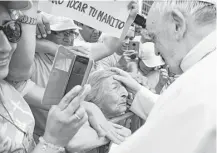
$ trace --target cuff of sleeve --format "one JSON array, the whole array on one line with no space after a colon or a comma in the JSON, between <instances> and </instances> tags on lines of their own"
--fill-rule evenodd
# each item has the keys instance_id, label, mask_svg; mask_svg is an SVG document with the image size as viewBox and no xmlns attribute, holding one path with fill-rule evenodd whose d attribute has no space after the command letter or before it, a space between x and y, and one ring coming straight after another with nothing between
<instances>
[{"instance_id":1,"label":"cuff of sleeve","mask_svg":"<svg viewBox=\"0 0 217 153\"><path fill-rule=\"evenodd\" d=\"M146 119L148 115L152 109L153 106L157 100L159 95L153 93L149 90L144 87L141 87L141 88L137 94L136 94L132 104L130 110L143 119L146 120Z\"/></svg>"}]
</instances>

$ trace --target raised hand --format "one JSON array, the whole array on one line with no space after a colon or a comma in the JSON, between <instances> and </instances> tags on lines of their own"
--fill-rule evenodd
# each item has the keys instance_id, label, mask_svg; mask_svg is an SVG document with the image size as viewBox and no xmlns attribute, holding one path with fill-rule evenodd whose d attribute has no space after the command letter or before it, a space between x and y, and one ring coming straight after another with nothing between
<instances>
[{"instance_id":1,"label":"raised hand","mask_svg":"<svg viewBox=\"0 0 217 153\"><path fill-rule=\"evenodd\" d=\"M44 136L43 136L45 140L49 143L60 146L65 147L72 138L77 132L80 128L87 120L88 119L87 114L85 110L80 104L82 102L89 92L91 88L89 85L86 85L82 88L81 86L77 86L73 88L70 92L65 95L59 104L52 107L49 112Z\"/></svg>"}]
</instances>

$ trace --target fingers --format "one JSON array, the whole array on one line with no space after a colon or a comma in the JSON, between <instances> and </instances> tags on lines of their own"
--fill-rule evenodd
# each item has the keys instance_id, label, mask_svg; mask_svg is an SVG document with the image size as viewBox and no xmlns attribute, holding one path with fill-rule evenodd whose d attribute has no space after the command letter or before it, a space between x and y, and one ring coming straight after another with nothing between
<instances>
[{"instance_id":1,"label":"fingers","mask_svg":"<svg viewBox=\"0 0 217 153\"><path fill-rule=\"evenodd\" d=\"M166 65L166 69L169 74L169 65Z\"/></svg>"},{"instance_id":2,"label":"fingers","mask_svg":"<svg viewBox=\"0 0 217 153\"><path fill-rule=\"evenodd\" d=\"M40 32L41 35L44 39L47 35L47 34L45 30L45 28L43 22L41 22L37 24L37 27Z\"/></svg>"},{"instance_id":3,"label":"fingers","mask_svg":"<svg viewBox=\"0 0 217 153\"><path fill-rule=\"evenodd\" d=\"M43 22L45 27L46 31L47 34L51 34L50 24L47 18L43 16L42 19Z\"/></svg>"},{"instance_id":4,"label":"fingers","mask_svg":"<svg viewBox=\"0 0 217 153\"><path fill-rule=\"evenodd\" d=\"M138 9L138 5L135 1L131 1L128 6L128 8L129 10Z\"/></svg>"},{"instance_id":5,"label":"fingers","mask_svg":"<svg viewBox=\"0 0 217 153\"><path fill-rule=\"evenodd\" d=\"M135 1L131 1L128 6L128 9L131 10L130 15L132 18L135 18L137 14L139 9L138 10L138 5Z\"/></svg>"},{"instance_id":6,"label":"fingers","mask_svg":"<svg viewBox=\"0 0 217 153\"><path fill-rule=\"evenodd\" d=\"M87 122L88 118L88 116L85 110L84 111L83 113L83 109L82 112L81 111L83 117L79 119L76 118L75 115L74 115L69 118L69 122L73 124L73 126L76 126L74 124L77 123L76 127L77 126L79 129L82 125L83 127L83 124Z\"/></svg>"},{"instance_id":7,"label":"fingers","mask_svg":"<svg viewBox=\"0 0 217 153\"><path fill-rule=\"evenodd\" d=\"M133 50L128 50L124 52L123 55L128 56L132 55L133 54L138 54L137 51Z\"/></svg>"},{"instance_id":8,"label":"fingers","mask_svg":"<svg viewBox=\"0 0 217 153\"><path fill-rule=\"evenodd\" d=\"M100 125L98 125L96 129L96 133L97 132L99 137L105 137L106 136L106 132L102 129Z\"/></svg>"},{"instance_id":9,"label":"fingers","mask_svg":"<svg viewBox=\"0 0 217 153\"><path fill-rule=\"evenodd\" d=\"M168 72L166 69L161 69L160 72L161 77L166 78L168 78L169 77Z\"/></svg>"},{"instance_id":10,"label":"fingers","mask_svg":"<svg viewBox=\"0 0 217 153\"><path fill-rule=\"evenodd\" d=\"M76 86L68 92L62 99L58 105L58 107L61 109L59 110L64 110L75 97L76 96L78 95L82 88L81 86Z\"/></svg>"},{"instance_id":11,"label":"fingers","mask_svg":"<svg viewBox=\"0 0 217 153\"><path fill-rule=\"evenodd\" d=\"M117 144L120 144L121 142L125 140L123 140L124 138L121 137L121 138L120 137L118 134L112 131L109 131L106 133L106 137L111 140L113 142ZM120 139L122 139L120 140ZM122 140L122 141L121 140Z\"/></svg>"},{"instance_id":12,"label":"fingers","mask_svg":"<svg viewBox=\"0 0 217 153\"><path fill-rule=\"evenodd\" d=\"M86 113L85 109L81 106L79 106L79 107L69 119L69 120L73 121L71 120L75 121L79 121L82 120Z\"/></svg>"},{"instance_id":13,"label":"fingers","mask_svg":"<svg viewBox=\"0 0 217 153\"><path fill-rule=\"evenodd\" d=\"M85 101L84 100L89 93L91 89L91 86L89 84L85 84L87 85L84 85L83 90L83 92L80 92L79 95L81 101Z\"/></svg>"},{"instance_id":14,"label":"fingers","mask_svg":"<svg viewBox=\"0 0 217 153\"><path fill-rule=\"evenodd\" d=\"M79 127L83 126L85 122L86 123L88 121L88 117L87 113L85 113L83 118L79 121L78 126Z\"/></svg>"},{"instance_id":15,"label":"fingers","mask_svg":"<svg viewBox=\"0 0 217 153\"><path fill-rule=\"evenodd\" d=\"M116 129L116 131L119 135L123 137L127 137L131 135L131 130L120 125L113 123L113 125Z\"/></svg>"},{"instance_id":16,"label":"fingers","mask_svg":"<svg viewBox=\"0 0 217 153\"><path fill-rule=\"evenodd\" d=\"M115 129L114 131L111 131L114 136L118 141L120 143L124 141L125 139L125 137L124 137L118 133L119 132L117 131L121 129Z\"/></svg>"},{"instance_id":17,"label":"fingers","mask_svg":"<svg viewBox=\"0 0 217 153\"><path fill-rule=\"evenodd\" d=\"M113 126L117 129L122 129L124 127L118 124L112 123Z\"/></svg>"},{"instance_id":18,"label":"fingers","mask_svg":"<svg viewBox=\"0 0 217 153\"><path fill-rule=\"evenodd\" d=\"M116 73L117 74L122 76L129 77L130 75L126 72L118 68L113 67L109 69L111 70L111 71Z\"/></svg>"},{"instance_id":19,"label":"fingers","mask_svg":"<svg viewBox=\"0 0 217 153\"><path fill-rule=\"evenodd\" d=\"M67 111L65 112L71 115L74 114L74 113L80 105L81 102L84 101L84 100L89 93L91 89L90 85L85 85L83 88L83 90L79 90L81 91L76 95L74 99L72 100L71 101L65 109L64 111Z\"/></svg>"},{"instance_id":20,"label":"fingers","mask_svg":"<svg viewBox=\"0 0 217 153\"><path fill-rule=\"evenodd\" d=\"M129 80L125 77L117 75L115 75L114 74L113 79L123 83L123 84L127 84L127 80Z\"/></svg>"},{"instance_id":21,"label":"fingers","mask_svg":"<svg viewBox=\"0 0 217 153\"><path fill-rule=\"evenodd\" d=\"M76 119L77 120L79 120L83 118L86 112L84 108L81 106L76 110L76 111L72 117Z\"/></svg>"},{"instance_id":22,"label":"fingers","mask_svg":"<svg viewBox=\"0 0 217 153\"><path fill-rule=\"evenodd\" d=\"M36 35L38 39L41 39L42 37L39 29L37 25L36 28Z\"/></svg>"},{"instance_id":23,"label":"fingers","mask_svg":"<svg viewBox=\"0 0 217 153\"><path fill-rule=\"evenodd\" d=\"M131 134L131 130L124 127L121 128L123 129L117 129L117 131L118 135L119 135L125 138L130 136Z\"/></svg>"},{"instance_id":24,"label":"fingers","mask_svg":"<svg viewBox=\"0 0 217 153\"><path fill-rule=\"evenodd\" d=\"M43 36L43 38L47 37L48 36L46 35L51 33L50 24L47 18L41 14L38 14L37 20L37 24L36 33L38 38L42 38Z\"/></svg>"}]
</instances>

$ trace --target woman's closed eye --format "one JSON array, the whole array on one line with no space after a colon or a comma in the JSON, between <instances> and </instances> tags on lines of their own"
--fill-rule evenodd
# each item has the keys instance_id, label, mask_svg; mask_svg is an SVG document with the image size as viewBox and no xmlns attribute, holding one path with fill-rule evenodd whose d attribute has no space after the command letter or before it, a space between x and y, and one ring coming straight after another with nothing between
<instances>
[{"instance_id":1,"label":"woman's closed eye","mask_svg":"<svg viewBox=\"0 0 217 153\"><path fill-rule=\"evenodd\" d=\"M117 89L118 87L118 85L114 85L113 83L112 88L113 89Z\"/></svg>"},{"instance_id":2,"label":"woman's closed eye","mask_svg":"<svg viewBox=\"0 0 217 153\"><path fill-rule=\"evenodd\" d=\"M113 82L112 85L112 89L119 89L121 86L122 85L118 82Z\"/></svg>"}]
</instances>

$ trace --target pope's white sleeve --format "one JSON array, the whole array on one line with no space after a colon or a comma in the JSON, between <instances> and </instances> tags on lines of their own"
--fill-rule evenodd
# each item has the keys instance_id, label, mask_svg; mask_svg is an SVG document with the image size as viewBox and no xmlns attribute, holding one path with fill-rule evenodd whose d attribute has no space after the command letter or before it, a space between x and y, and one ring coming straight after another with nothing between
<instances>
[{"instance_id":1,"label":"pope's white sleeve","mask_svg":"<svg viewBox=\"0 0 217 153\"><path fill-rule=\"evenodd\" d=\"M152 108L157 100L159 96L158 94L155 94L151 92L151 91L144 87L143 86L137 94L136 94L132 104L130 110L143 119L146 120L146 119Z\"/></svg>"}]
</instances>

